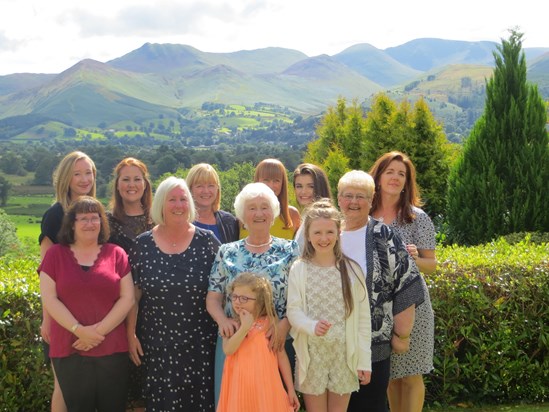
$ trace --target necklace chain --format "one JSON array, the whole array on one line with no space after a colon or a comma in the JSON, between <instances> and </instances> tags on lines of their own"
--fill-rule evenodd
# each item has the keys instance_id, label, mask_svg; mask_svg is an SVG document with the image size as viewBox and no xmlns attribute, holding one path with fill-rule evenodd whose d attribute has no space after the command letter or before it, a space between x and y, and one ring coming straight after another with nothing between
<instances>
[{"instance_id":1,"label":"necklace chain","mask_svg":"<svg viewBox=\"0 0 549 412\"><path fill-rule=\"evenodd\" d=\"M247 246L258 248L270 245L272 242L272 237L269 237L269 241L265 243L261 244L252 244L248 242L248 238L245 238L244 241Z\"/></svg>"}]
</instances>

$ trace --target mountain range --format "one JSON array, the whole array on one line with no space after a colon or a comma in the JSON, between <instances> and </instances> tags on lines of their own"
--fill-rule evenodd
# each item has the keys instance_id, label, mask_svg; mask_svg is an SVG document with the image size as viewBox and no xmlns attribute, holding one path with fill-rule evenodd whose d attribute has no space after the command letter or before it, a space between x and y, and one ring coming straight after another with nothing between
<instances>
[{"instance_id":1,"label":"mountain range","mask_svg":"<svg viewBox=\"0 0 549 412\"><path fill-rule=\"evenodd\" d=\"M183 108L199 108L205 102L250 105L260 102L282 106L303 115L317 115L336 103L339 97L362 102L381 90L402 96L430 96L430 100L459 107L451 93L461 96L465 93L477 94L484 89L485 81L492 73L497 43L484 41L473 42L425 38L382 50L367 44L354 45L333 56L323 55L310 57L299 51L275 47L228 53L205 53L188 45L148 43L118 58L105 62L86 59L58 74L13 74L0 76L0 125L16 118L22 124L28 119L29 127L47 119L82 128L96 127L100 124L109 125L126 120L140 122L163 115L174 119ZM529 80L537 83L543 97L549 100L549 48L523 48L527 60Z\"/></svg>"}]
</instances>

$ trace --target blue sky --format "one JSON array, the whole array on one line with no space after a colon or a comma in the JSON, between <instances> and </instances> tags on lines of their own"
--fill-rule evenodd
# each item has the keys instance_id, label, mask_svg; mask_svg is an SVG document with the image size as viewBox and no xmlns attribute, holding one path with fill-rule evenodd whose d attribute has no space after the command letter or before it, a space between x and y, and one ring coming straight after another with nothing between
<instances>
[{"instance_id":1,"label":"blue sky","mask_svg":"<svg viewBox=\"0 0 549 412\"><path fill-rule=\"evenodd\" d=\"M523 47L549 47L549 31L546 19L548 7L540 0L523 0L519 2L507 0L463 0L452 2L429 0L398 0L373 2L362 0L96 0L0 0L0 75L25 72L38 73L59 73L87 57L104 62L128 53L147 42L186 44L205 52L229 52L270 47L282 47L298 50L310 56L322 54L334 55L354 44L367 43L381 49L399 45L414 39L428 37L472 41L487 40L499 42L501 38L508 38L508 28L519 27L524 34Z\"/></svg>"}]
</instances>

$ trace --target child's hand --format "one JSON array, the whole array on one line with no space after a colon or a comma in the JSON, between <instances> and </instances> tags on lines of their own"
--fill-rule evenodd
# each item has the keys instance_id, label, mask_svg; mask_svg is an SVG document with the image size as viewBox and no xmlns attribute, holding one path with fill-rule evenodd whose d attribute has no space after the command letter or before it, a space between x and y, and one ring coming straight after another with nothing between
<instances>
[{"instance_id":1,"label":"child's hand","mask_svg":"<svg viewBox=\"0 0 549 412\"><path fill-rule=\"evenodd\" d=\"M358 370L358 374L359 382L360 385L366 385L370 383L371 377L371 371L366 371Z\"/></svg>"},{"instance_id":2,"label":"child's hand","mask_svg":"<svg viewBox=\"0 0 549 412\"><path fill-rule=\"evenodd\" d=\"M326 335L326 334L332 325L331 323L326 320L319 320L316 325L314 331L316 336L322 336Z\"/></svg>"},{"instance_id":3,"label":"child's hand","mask_svg":"<svg viewBox=\"0 0 549 412\"><path fill-rule=\"evenodd\" d=\"M254 318L252 314L246 310L242 308L239 314L241 324L241 328L244 328L246 331L250 329L254 321Z\"/></svg>"},{"instance_id":4,"label":"child's hand","mask_svg":"<svg viewBox=\"0 0 549 412\"><path fill-rule=\"evenodd\" d=\"M297 395L294 389L288 391L288 397L290 405L293 409L296 412L298 411L300 407L300 403Z\"/></svg>"}]
</instances>

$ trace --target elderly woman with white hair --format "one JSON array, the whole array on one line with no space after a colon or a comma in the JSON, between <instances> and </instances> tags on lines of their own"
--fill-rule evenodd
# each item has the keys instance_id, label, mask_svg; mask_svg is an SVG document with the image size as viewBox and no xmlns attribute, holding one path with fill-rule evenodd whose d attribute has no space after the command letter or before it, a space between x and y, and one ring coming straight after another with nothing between
<instances>
[{"instance_id":1,"label":"elderly woman with white hair","mask_svg":"<svg viewBox=\"0 0 549 412\"><path fill-rule=\"evenodd\" d=\"M132 267L138 305L127 319L130 353L131 358L138 366L142 362L145 369L144 395L147 411L190 410L214 412L214 352L217 327L204 308L209 276L220 243L211 232L194 226L195 208L191 194L184 180L171 176L158 185L151 207L151 217L156 225L153 229L138 236L130 252L130 262Z\"/></svg>"},{"instance_id":2,"label":"elderly woman with white hair","mask_svg":"<svg viewBox=\"0 0 549 412\"><path fill-rule=\"evenodd\" d=\"M348 411L360 411L387 412L387 390L390 372L390 357L392 352L403 353L409 350L409 337L414 323L415 307L421 304L424 298L419 272L404 243L388 226L369 216L375 188L374 180L370 175L362 171L354 170L345 174L338 182L338 203L344 216L344 222L341 238L343 252L360 265L366 277L366 284L369 295L372 327L372 371L371 380L368 385L361 385L359 391L352 393Z\"/></svg>"},{"instance_id":3,"label":"elderly woman with white hair","mask_svg":"<svg viewBox=\"0 0 549 412\"><path fill-rule=\"evenodd\" d=\"M233 317L231 302L227 293L227 286L242 272L253 272L270 280L273 290L275 308L279 319L276 342L273 335L267 333L271 338L271 346L275 351L283 348L290 326L286 316L286 307L289 269L298 252L296 242L275 237L270 234L270 229L280 212L279 202L273 191L263 183L250 183L243 188L236 198L234 204L236 217L242 222L248 233L247 237L238 241L222 245L219 250L212 267L206 301L207 310L218 325L219 336L216 352L216 395L220 384L224 357L222 349L221 337L231 337L239 327Z\"/></svg>"}]
</instances>

